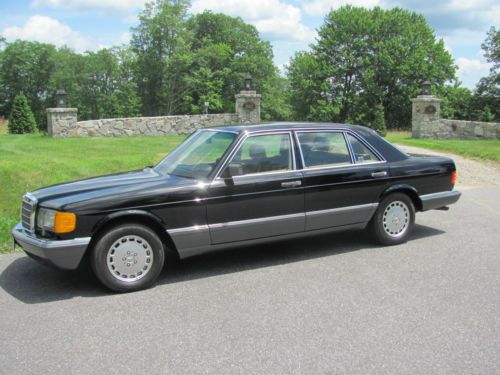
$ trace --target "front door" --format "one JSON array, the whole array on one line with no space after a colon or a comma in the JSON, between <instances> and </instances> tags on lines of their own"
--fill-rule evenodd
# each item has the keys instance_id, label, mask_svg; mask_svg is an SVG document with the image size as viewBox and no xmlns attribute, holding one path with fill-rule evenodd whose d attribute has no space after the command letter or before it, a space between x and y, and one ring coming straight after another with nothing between
<instances>
[{"instance_id":1,"label":"front door","mask_svg":"<svg viewBox=\"0 0 500 375\"><path fill-rule=\"evenodd\" d=\"M296 160L291 132L276 132L278 133L249 135L240 142L218 177L212 183L208 189L207 204L207 217L212 244L218 244L276 236L304 231L305 222L302 174L295 170Z\"/></svg>"}]
</instances>

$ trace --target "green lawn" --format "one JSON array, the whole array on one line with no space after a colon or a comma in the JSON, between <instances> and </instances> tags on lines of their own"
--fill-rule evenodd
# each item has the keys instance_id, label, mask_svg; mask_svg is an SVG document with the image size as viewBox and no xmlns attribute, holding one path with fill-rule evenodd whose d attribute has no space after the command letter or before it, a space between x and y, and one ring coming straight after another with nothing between
<instances>
[{"instance_id":1,"label":"green lawn","mask_svg":"<svg viewBox=\"0 0 500 375\"><path fill-rule=\"evenodd\" d=\"M410 132L389 132L386 138L389 142L442 151L449 152L471 158L485 159L486 160L500 161L500 140L443 140L421 139L412 139Z\"/></svg>"},{"instance_id":2,"label":"green lawn","mask_svg":"<svg viewBox=\"0 0 500 375\"><path fill-rule=\"evenodd\" d=\"M12 135L0 134L0 253L10 252L10 230L19 219L19 214L22 194L26 191L57 183L102 174L137 169L145 166L154 164L175 147L185 137L179 136L155 137L88 138L51 138L41 135Z\"/></svg>"}]
</instances>

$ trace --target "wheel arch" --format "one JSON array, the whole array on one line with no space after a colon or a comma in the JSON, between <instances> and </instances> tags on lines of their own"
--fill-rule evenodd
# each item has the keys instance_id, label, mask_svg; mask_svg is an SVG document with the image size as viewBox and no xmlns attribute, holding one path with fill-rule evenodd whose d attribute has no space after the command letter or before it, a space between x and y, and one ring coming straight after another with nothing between
<instances>
[{"instance_id":1,"label":"wheel arch","mask_svg":"<svg viewBox=\"0 0 500 375\"><path fill-rule=\"evenodd\" d=\"M403 193L409 196L413 203L416 211L422 211L422 202L415 187L407 184L398 184L389 186L380 196L378 201L380 201L390 194L398 192Z\"/></svg>"},{"instance_id":2,"label":"wheel arch","mask_svg":"<svg viewBox=\"0 0 500 375\"><path fill-rule=\"evenodd\" d=\"M130 223L137 223L145 225L154 231L158 236L167 249L179 256L178 251L172 239L166 230L163 221L157 216L147 211L139 210L127 210L113 213L100 220L94 227L92 231L92 238L90 243L88 249L92 249L94 244L99 238L102 233L110 228L121 224Z\"/></svg>"}]
</instances>

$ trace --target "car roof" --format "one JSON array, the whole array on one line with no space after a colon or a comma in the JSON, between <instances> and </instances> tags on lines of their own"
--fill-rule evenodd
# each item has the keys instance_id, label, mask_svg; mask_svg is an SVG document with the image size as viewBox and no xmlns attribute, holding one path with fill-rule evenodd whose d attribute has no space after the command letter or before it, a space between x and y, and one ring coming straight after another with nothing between
<instances>
[{"instance_id":1,"label":"car roof","mask_svg":"<svg viewBox=\"0 0 500 375\"><path fill-rule=\"evenodd\" d=\"M282 130L307 129L308 128L315 129L319 128L338 129L350 129L355 130L368 129L359 125L355 125L332 123L308 122L271 122L269 123L264 123L249 125L232 125L211 127L210 129L216 130L231 131L238 133L242 131L251 132L265 131Z\"/></svg>"}]
</instances>

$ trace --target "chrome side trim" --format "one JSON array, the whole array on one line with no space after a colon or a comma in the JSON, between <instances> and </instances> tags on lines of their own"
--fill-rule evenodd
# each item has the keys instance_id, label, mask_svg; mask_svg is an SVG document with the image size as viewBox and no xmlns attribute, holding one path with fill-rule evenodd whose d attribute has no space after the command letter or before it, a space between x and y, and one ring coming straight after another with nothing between
<instances>
[{"instance_id":1,"label":"chrome side trim","mask_svg":"<svg viewBox=\"0 0 500 375\"><path fill-rule=\"evenodd\" d=\"M368 208L376 208L378 207L378 203L371 203L367 204L342 207L330 209L325 210L311 211L307 212L306 214L311 216L318 215L323 215L327 214L338 213L346 211L353 211Z\"/></svg>"},{"instance_id":2,"label":"chrome side trim","mask_svg":"<svg viewBox=\"0 0 500 375\"><path fill-rule=\"evenodd\" d=\"M303 213L299 213L295 214L291 214L275 216L260 218L244 220L213 224L209 224L209 228L212 229L222 228L253 224L260 223L273 222L281 220L285 220L304 217L306 215Z\"/></svg>"}]
</instances>

